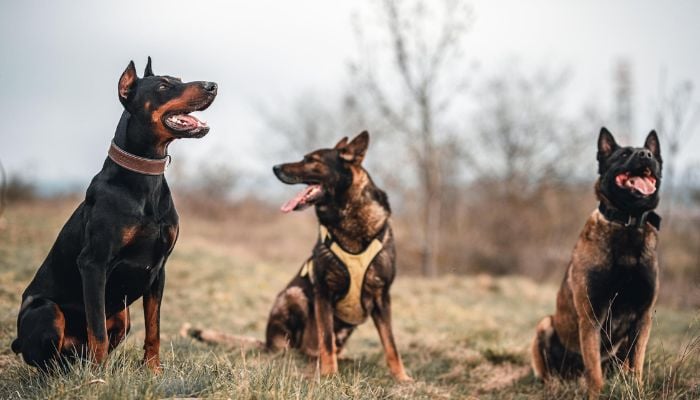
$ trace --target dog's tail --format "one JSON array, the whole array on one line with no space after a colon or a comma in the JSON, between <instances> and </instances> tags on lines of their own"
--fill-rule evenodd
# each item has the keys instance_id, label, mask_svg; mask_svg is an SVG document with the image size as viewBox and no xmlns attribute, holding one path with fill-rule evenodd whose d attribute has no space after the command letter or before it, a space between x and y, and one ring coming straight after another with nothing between
<instances>
[{"instance_id":1,"label":"dog's tail","mask_svg":"<svg viewBox=\"0 0 700 400\"><path fill-rule=\"evenodd\" d=\"M228 347L244 349L264 349L264 342L255 338L247 336L240 336L210 329L194 328L188 322L182 325L180 332L180 336L185 337L189 337L205 343L223 345Z\"/></svg>"}]
</instances>

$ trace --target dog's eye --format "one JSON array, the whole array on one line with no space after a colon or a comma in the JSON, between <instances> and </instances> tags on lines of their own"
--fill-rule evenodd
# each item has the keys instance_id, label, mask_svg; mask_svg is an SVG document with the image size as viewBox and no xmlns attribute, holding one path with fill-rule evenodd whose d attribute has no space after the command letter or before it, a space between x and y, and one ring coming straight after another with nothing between
<instances>
[{"instance_id":1,"label":"dog's eye","mask_svg":"<svg viewBox=\"0 0 700 400\"><path fill-rule=\"evenodd\" d=\"M161 91L163 91L167 89L168 87L168 85L164 83L162 83L158 86L158 90Z\"/></svg>"},{"instance_id":2,"label":"dog's eye","mask_svg":"<svg viewBox=\"0 0 700 400\"><path fill-rule=\"evenodd\" d=\"M625 150L622 154L623 157L628 157L632 154L631 151L627 150Z\"/></svg>"}]
</instances>

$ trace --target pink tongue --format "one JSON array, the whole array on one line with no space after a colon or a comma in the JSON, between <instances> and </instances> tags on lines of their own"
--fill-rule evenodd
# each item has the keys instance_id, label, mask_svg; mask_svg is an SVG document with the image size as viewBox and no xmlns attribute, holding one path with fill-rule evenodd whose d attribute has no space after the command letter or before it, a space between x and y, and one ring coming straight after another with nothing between
<instances>
[{"instance_id":1,"label":"pink tongue","mask_svg":"<svg viewBox=\"0 0 700 400\"><path fill-rule=\"evenodd\" d=\"M196 118L192 116L188 115L179 115L178 118L183 121L188 125L192 127L195 127L199 125L200 121Z\"/></svg>"},{"instance_id":2,"label":"pink tongue","mask_svg":"<svg viewBox=\"0 0 700 400\"><path fill-rule=\"evenodd\" d=\"M314 187L312 186L308 186L303 190L298 193L295 197L289 200L281 207L281 211L285 213L291 212L297 208L301 204L303 205L305 202L305 198Z\"/></svg>"},{"instance_id":3,"label":"pink tongue","mask_svg":"<svg viewBox=\"0 0 700 400\"><path fill-rule=\"evenodd\" d=\"M636 190L645 195L649 195L654 193L656 191L655 182L653 178L647 177L630 177L627 183L636 189Z\"/></svg>"}]
</instances>

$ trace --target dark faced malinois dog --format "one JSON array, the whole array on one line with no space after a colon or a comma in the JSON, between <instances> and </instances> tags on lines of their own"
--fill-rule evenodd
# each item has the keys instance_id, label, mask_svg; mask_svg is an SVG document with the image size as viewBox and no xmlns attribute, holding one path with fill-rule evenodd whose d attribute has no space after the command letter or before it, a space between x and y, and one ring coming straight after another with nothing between
<instances>
[{"instance_id":1,"label":"dark faced malinois dog","mask_svg":"<svg viewBox=\"0 0 700 400\"><path fill-rule=\"evenodd\" d=\"M179 78L153 75L150 58L144 76L139 80L132 61L119 79L118 96L125 109L122 115L102 170L93 178L85 197L63 228L44 262L23 294L17 323L18 337L12 344L13 351L20 353L28 364L45 369L54 361L63 362L74 356L87 356L97 362L102 362L108 353L122 341L130 328L129 305L142 296L145 318L145 348L144 362L154 371L160 370L159 353L160 306L165 280L165 263L175 244L178 234L178 217L163 173L169 162L167 147L174 139L203 137L209 130L209 126L188 113L208 108L217 94L217 84L210 82L183 83Z\"/></svg>"},{"instance_id":2,"label":"dark faced malinois dog","mask_svg":"<svg viewBox=\"0 0 700 400\"><path fill-rule=\"evenodd\" d=\"M395 343L391 322L391 307L389 290L396 273L394 239L389 222L390 208L386 194L374 184L368 173L361 165L369 144L369 133L363 132L350 142L344 137L333 149L322 149L309 153L299 162L277 165L273 170L278 179L287 184L306 184L306 188L281 208L285 212L302 210L314 205L320 226L320 234L310 257L285 289L278 295L270 314L266 331L266 347L271 350L295 348L312 357L319 357L321 374L332 374L338 371L337 357L353 330L370 315L378 331L392 375L399 381L409 381Z\"/></svg>"},{"instance_id":3,"label":"dark faced malinois dog","mask_svg":"<svg viewBox=\"0 0 700 400\"><path fill-rule=\"evenodd\" d=\"M572 377L585 373L590 398L598 397L603 386L602 362L619 360L625 368L634 372L637 380L641 383L645 352L651 328L651 313L657 296L658 282L657 242L660 218L653 210L658 206L662 164L657 134L653 130L647 137L643 148L620 147L607 129L603 128L598 139L598 161L599 177L595 189L600 203L585 225L573 252L572 258L558 294L555 314L539 321L532 347L532 363L535 375L546 379L553 375Z\"/></svg>"}]
</instances>

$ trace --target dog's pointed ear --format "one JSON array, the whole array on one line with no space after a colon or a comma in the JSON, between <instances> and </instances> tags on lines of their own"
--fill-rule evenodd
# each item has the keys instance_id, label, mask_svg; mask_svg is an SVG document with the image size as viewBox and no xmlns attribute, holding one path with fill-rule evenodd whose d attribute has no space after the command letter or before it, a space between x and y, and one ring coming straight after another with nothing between
<instances>
[{"instance_id":1,"label":"dog's pointed ear","mask_svg":"<svg viewBox=\"0 0 700 400\"><path fill-rule=\"evenodd\" d=\"M601 161L605 159L613 153L618 147L618 145L615 140L612 134L604 127L602 127L600 133L598 141L598 160Z\"/></svg>"},{"instance_id":2,"label":"dog's pointed ear","mask_svg":"<svg viewBox=\"0 0 700 400\"><path fill-rule=\"evenodd\" d=\"M365 156L369 143L369 134L367 131L363 131L353 139L345 146L340 150L340 157L345 160L357 164L361 164Z\"/></svg>"},{"instance_id":3,"label":"dog's pointed ear","mask_svg":"<svg viewBox=\"0 0 700 400\"><path fill-rule=\"evenodd\" d=\"M125 104L138 78L135 68L134 62L130 60L130 63L122 74L119 80L118 87L118 92L120 101Z\"/></svg>"},{"instance_id":4,"label":"dog's pointed ear","mask_svg":"<svg viewBox=\"0 0 700 400\"><path fill-rule=\"evenodd\" d=\"M651 151L654 156L659 160L661 160L660 147L659 139L657 134L655 130L652 130L647 136L645 140L644 147Z\"/></svg>"},{"instance_id":5,"label":"dog's pointed ear","mask_svg":"<svg viewBox=\"0 0 700 400\"><path fill-rule=\"evenodd\" d=\"M144 73L144 77L149 77L154 75L152 68L151 58L149 55L146 67Z\"/></svg>"},{"instance_id":6,"label":"dog's pointed ear","mask_svg":"<svg viewBox=\"0 0 700 400\"><path fill-rule=\"evenodd\" d=\"M339 149L346 146L348 142L348 137L343 137L334 147L334 149Z\"/></svg>"}]
</instances>

